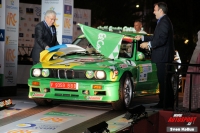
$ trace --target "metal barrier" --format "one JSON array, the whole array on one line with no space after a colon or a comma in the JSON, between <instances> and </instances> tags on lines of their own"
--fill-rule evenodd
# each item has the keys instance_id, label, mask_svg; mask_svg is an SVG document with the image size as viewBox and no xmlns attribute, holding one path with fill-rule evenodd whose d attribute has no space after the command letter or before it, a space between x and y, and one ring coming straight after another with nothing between
<instances>
[{"instance_id":1,"label":"metal barrier","mask_svg":"<svg viewBox=\"0 0 200 133\"><path fill-rule=\"evenodd\" d=\"M166 75L170 73L176 78L173 79L177 81L175 86L172 86L177 88L172 88L176 90L174 92L175 94L175 100L176 104L175 102L176 107L178 107L179 88L181 86L183 87L186 81L187 80L186 77L188 74L190 77L189 94L189 112L191 112L191 107L192 91L193 84L192 83L193 79L193 75L197 75L200 74L200 68L200 64L191 64L175 63L168 63L167 62L166 67L169 66L173 66L171 67L176 68L172 71L167 71L166 69ZM198 68L199 70L199 72L193 71L195 72L189 72L188 69L189 67L196 68ZM185 94L184 88L182 88L182 92L184 92ZM185 81L184 83L181 82Z\"/></svg>"}]
</instances>

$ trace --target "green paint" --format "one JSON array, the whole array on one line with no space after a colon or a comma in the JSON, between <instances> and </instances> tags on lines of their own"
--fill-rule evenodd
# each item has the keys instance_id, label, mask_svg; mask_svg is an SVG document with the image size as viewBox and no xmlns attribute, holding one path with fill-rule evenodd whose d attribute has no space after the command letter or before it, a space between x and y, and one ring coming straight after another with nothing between
<instances>
[{"instance_id":1,"label":"green paint","mask_svg":"<svg viewBox=\"0 0 200 133\"><path fill-rule=\"evenodd\" d=\"M53 112L49 112L44 115L58 116L64 116L77 117L84 117L84 116L73 114L71 114L63 112L51 111Z\"/></svg>"}]
</instances>

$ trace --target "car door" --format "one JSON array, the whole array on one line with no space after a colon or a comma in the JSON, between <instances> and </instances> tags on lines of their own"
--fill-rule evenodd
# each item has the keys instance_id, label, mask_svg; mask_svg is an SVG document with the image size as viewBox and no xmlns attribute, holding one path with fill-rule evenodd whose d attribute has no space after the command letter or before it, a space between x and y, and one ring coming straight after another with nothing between
<instances>
[{"instance_id":1,"label":"car door","mask_svg":"<svg viewBox=\"0 0 200 133\"><path fill-rule=\"evenodd\" d=\"M137 68L136 89L138 91L148 91L156 89L157 87L158 82L157 77L157 72L156 65L149 60L146 60L142 61L138 61L137 64Z\"/></svg>"}]
</instances>

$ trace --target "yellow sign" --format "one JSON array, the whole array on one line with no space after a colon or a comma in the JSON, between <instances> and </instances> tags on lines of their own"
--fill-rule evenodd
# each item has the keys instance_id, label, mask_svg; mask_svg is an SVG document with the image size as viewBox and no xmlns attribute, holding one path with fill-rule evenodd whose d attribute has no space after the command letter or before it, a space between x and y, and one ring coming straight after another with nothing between
<instances>
[{"instance_id":1,"label":"yellow sign","mask_svg":"<svg viewBox=\"0 0 200 133\"><path fill-rule=\"evenodd\" d=\"M7 25L9 25L16 26L14 25L18 22L15 20L16 13L12 14L14 13L8 13L7 18Z\"/></svg>"},{"instance_id":2,"label":"yellow sign","mask_svg":"<svg viewBox=\"0 0 200 133\"><path fill-rule=\"evenodd\" d=\"M16 57L14 53L15 51L15 49L7 49L6 54L6 61L10 61L14 62L14 61Z\"/></svg>"},{"instance_id":3,"label":"yellow sign","mask_svg":"<svg viewBox=\"0 0 200 133\"><path fill-rule=\"evenodd\" d=\"M39 133L39 131L37 132L36 130L32 130L24 129L26 130L22 129L14 129L6 132L7 133Z\"/></svg>"},{"instance_id":4,"label":"yellow sign","mask_svg":"<svg viewBox=\"0 0 200 133\"><path fill-rule=\"evenodd\" d=\"M71 27L70 20L69 18L65 18L64 21L64 28L68 28L69 29Z\"/></svg>"}]
</instances>

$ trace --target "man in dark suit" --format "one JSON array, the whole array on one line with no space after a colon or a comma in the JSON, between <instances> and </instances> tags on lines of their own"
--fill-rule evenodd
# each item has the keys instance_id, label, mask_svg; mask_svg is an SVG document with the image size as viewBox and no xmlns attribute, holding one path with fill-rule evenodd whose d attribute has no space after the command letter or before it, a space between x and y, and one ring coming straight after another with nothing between
<instances>
[{"instance_id":1,"label":"man in dark suit","mask_svg":"<svg viewBox=\"0 0 200 133\"><path fill-rule=\"evenodd\" d=\"M35 30L35 39L33 49L31 54L33 62L33 65L38 63L40 58L40 52L42 52L44 50L49 48L50 47L57 45L59 45L58 40L57 42L56 29L54 25L53 25L56 19L56 12L52 10L47 10L45 14L44 21L41 22L36 25Z\"/></svg>"},{"instance_id":2,"label":"man in dark suit","mask_svg":"<svg viewBox=\"0 0 200 133\"><path fill-rule=\"evenodd\" d=\"M168 10L167 6L164 2L161 2L154 4L154 12L153 12L158 20L157 23L154 33L152 36L136 36L135 39L145 41L139 45L141 48L146 49L150 48L152 49L151 62L156 63L157 69L157 74L159 85L160 85L159 90L160 91L159 96L159 103L154 106L150 106L153 108L173 108L174 106L174 95L173 90L171 84L170 76L169 75L165 77L166 71L166 63L171 63L174 59L174 54L175 50L174 48L173 31L173 27L171 22L167 15L166 15ZM171 70L171 69L168 65L167 70Z\"/></svg>"}]
</instances>

